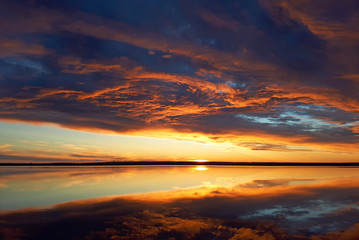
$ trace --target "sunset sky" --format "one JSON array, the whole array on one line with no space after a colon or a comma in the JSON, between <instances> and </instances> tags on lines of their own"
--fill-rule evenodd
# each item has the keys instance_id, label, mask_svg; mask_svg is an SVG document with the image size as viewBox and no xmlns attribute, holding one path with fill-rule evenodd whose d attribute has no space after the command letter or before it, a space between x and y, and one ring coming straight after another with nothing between
<instances>
[{"instance_id":1,"label":"sunset sky","mask_svg":"<svg viewBox=\"0 0 359 240\"><path fill-rule=\"evenodd\" d=\"M2 0L0 4L0 162L65 162L163 160L262 161L341 162L359 161L359 0L252 0L224 1L202 0L136 0L126 1L66 0L58 1L36 0L27 1L13 0Z\"/></svg>"}]
</instances>

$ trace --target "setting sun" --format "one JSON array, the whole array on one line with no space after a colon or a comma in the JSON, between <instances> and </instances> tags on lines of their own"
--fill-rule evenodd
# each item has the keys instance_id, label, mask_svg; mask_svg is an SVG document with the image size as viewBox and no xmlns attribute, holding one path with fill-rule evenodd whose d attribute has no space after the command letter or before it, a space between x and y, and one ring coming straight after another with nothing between
<instances>
[{"instance_id":1,"label":"setting sun","mask_svg":"<svg viewBox=\"0 0 359 240\"><path fill-rule=\"evenodd\" d=\"M191 162L201 163L205 163L209 161L208 160L202 159L199 159L195 160L191 160Z\"/></svg>"}]
</instances>

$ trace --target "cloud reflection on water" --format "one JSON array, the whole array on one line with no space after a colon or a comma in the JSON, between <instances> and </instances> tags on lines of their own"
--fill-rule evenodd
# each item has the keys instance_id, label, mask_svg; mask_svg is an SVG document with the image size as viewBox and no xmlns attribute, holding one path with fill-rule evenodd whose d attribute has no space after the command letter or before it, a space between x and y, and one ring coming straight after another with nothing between
<instances>
[{"instance_id":1,"label":"cloud reflection on water","mask_svg":"<svg viewBox=\"0 0 359 240\"><path fill-rule=\"evenodd\" d=\"M198 184L206 180L210 182L221 177L225 172L230 178L232 169L211 168L198 172L206 174L196 180L196 172L192 172L190 168L177 169L173 168L157 169L159 173L168 172L161 177L164 183L174 171L182 172L184 177L193 176L194 186L168 190L117 196L111 196L73 201L50 206L23 209L1 212L0 221L3 225L1 231L5 239L84 239L233 239L258 239L262 240L283 239L310 239L314 240L325 239L354 239L359 230L358 218L359 214L359 180L356 169L322 168L295 168L277 169L277 178L271 174L271 169L259 168L235 169L238 173L251 173L252 178L232 184ZM133 179L138 174L152 173L152 170L144 168L133 174L129 179ZM322 172L334 172L338 173L324 179L320 177ZM73 169L68 174L80 177L87 177L87 174L75 174ZM293 171L304 173L302 178L293 177ZM347 175L340 177L340 172L346 170ZM98 169L109 174L108 170ZM254 174L261 171L261 176ZM315 179L315 171L319 177Z\"/></svg>"}]
</instances>

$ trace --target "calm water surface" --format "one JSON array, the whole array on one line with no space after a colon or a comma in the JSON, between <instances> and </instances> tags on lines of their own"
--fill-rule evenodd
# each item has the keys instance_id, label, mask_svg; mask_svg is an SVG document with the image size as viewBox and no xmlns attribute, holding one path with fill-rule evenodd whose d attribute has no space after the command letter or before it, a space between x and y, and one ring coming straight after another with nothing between
<instances>
[{"instance_id":1,"label":"calm water surface","mask_svg":"<svg viewBox=\"0 0 359 240\"><path fill-rule=\"evenodd\" d=\"M6 239L47 239L51 234L53 239L242 239L246 236L250 239L341 239L359 239L359 168L313 167L259 167L153 166L119 167L1 167L0 172L0 221L4 227L0 228L0 234ZM62 230L71 228L71 232Z\"/></svg>"}]
</instances>

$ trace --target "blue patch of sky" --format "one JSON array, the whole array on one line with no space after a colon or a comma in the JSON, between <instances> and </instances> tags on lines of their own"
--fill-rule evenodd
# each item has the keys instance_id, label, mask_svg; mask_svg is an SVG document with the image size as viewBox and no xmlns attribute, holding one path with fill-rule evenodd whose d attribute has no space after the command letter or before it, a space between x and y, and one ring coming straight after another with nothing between
<instances>
[{"instance_id":1,"label":"blue patch of sky","mask_svg":"<svg viewBox=\"0 0 359 240\"><path fill-rule=\"evenodd\" d=\"M243 88L247 86L247 83L241 82L243 83L235 82L226 82L226 86L227 85L234 88Z\"/></svg>"},{"instance_id":2,"label":"blue patch of sky","mask_svg":"<svg viewBox=\"0 0 359 240\"><path fill-rule=\"evenodd\" d=\"M338 110L336 109L331 107L327 107L322 105L306 104L301 104L303 105L296 105L295 108L306 110L313 110L318 111L329 112L327 111L334 112Z\"/></svg>"},{"instance_id":3,"label":"blue patch of sky","mask_svg":"<svg viewBox=\"0 0 359 240\"><path fill-rule=\"evenodd\" d=\"M340 125L336 123L332 123L324 121L324 120L310 114L307 110L319 109L324 111L328 108L318 105L300 105L296 108L303 111L295 111L295 107L285 108L277 108L276 111L283 111L278 114L272 113L268 113L268 116L263 115L237 114L236 116L249 121L262 124L266 124L275 127L282 125L301 126L303 131L314 131L330 129L330 128L345 127L345 125ZM351 123L347 126L353 125L355 123Z\"/></svg>"},{"instance_id":4,"label":"blue patch of sky","mask_svg":"<svg viewBox=\"0 0 359 240\"><path fill-rule=\"evenodd\" d=\"M19 67L23 69L24 70L31 70L34 72L41 74L41 73L45 73L47 72L41 63L30 59L28 58L22 58L8 57L1 59L6 63L12 65L15 69ZM5 72L1 71L2 74ZM11 69L10 71L7 72L11 72ZM16 73L17 71L13 72Z\"/></svg>"},{"instance_id":5,"label":"blue patch of sky","mask_svg":"<svg viewBox=\"0 0 359 240\"><path fill-rule=\"evenodd\" d=\"M335 127L339 127L339 125L335 123L329 123L308 114L304 114L300 112L284 112L279 115L280 117L288 119L293 118L297 120L294 122L287 120L286 123L290 125L301 125L306 127L305 131L314 131L322 129L326 129Z\"/></svg>"},{"instance_id":6,"label":"blue patch of sky","mask_svg":"<svg viewBox=\"0 0 359 240\"><path fill-rule=\"evenodd\" d=\"M276 118L270 117L263 117L255 116L244 114L236 114L236 117L240 117L240 118L248 120L253 122L265 124L276 125L279 123L276 120Z\"/></svg>"}]
</instances>

